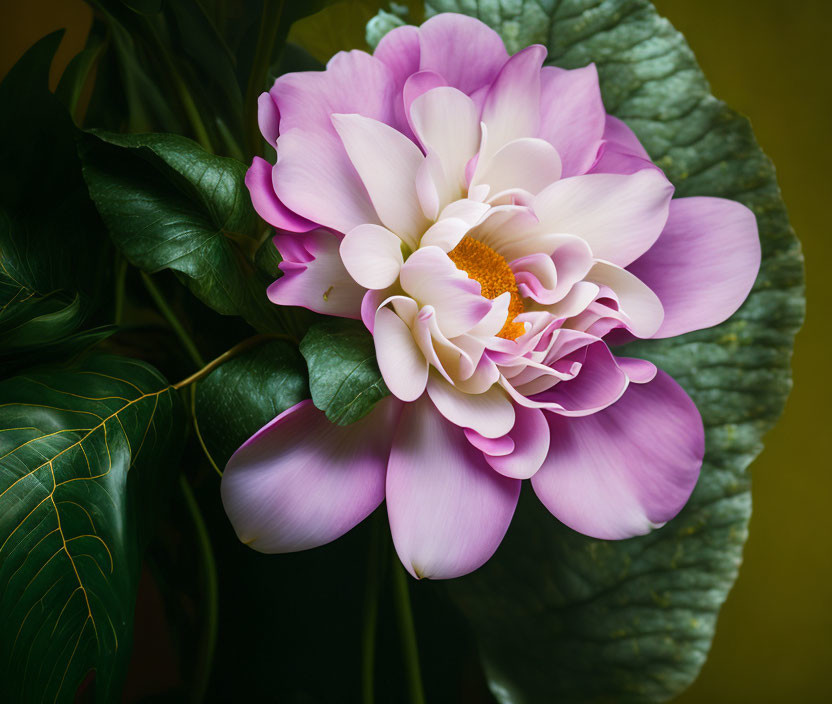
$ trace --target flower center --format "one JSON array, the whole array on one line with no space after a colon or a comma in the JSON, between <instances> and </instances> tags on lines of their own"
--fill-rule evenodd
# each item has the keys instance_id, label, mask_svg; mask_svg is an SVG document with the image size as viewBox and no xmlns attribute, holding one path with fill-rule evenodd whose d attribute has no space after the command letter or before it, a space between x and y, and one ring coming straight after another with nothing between
<instances>
[{"instance_id":1,"label":"flower center","mask_svg":"<svg viewBox=\"0 0 832 704\"><path fill-rule=\"evenodd\" d=\"M490 247L475 239L466 235L448 255L458 269L466 272L469 277L480 283L482 296L493 299L508 291L511 295L507 320L497 336L507 339L514 340L525 332L524 324L512 322L516 316L524 312L524 307L514 275L506 259Z\"/></svg>"}]
</instances>

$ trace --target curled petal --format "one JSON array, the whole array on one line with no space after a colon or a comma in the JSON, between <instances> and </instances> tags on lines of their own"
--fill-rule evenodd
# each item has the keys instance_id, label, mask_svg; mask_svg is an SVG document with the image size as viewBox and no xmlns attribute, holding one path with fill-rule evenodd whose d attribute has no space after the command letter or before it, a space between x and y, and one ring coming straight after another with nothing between
<instances>
[{"instance_id":1,"label":"curled petal","mask_svg":"<svg viewBox=\"0 0 832 704\"><path fill-rule=\"evenodd\" d=\"M260 552L273 553L295 552L323 545L341 536L368 516L384 500L386 468L396 421L401 405L393 399L385 399L367 417L349 426L334 425L308 400L293 406L261 429L241 446L230 459L224 471L221 487L223 505L240 540Z\"/></svg>"},{"instance_id":2,"label":"curled petal","mask_svg":"<svg viewBox=\"0 0 832 704\"><path fill-rule=\"evenodd\" d=\"M601 412L581 418L564 418L548 414L553 448L532 481L533 490L551 513L574 530L599 539L620 539L645 534L674 517L686 503L697 481L704 453L704 432L701 418L693 402L671 377L660 371L650 383L632 385L617 403Z\"/></svg>"},{"instance_id":3,"label":"curled petal","mask_svg":"<svg viewBox=\"0 0 832 704\"><path fill-rule=\"evenodd\" d=\"M387 475L387 507L393 540L398 556L407 570L416 578L446 579L464 575L478 568L492 556L502 540L513 515L519 494L521 481L501 476L490 468L479 451L467 441L462 430L444 419L433 407L429 400L424 399L406 405L394 439Z\"/></svg>"},{"instance_id":4,"label":"curled petal","mask_svg":"<svg viewBox=\"0 0 832 704\"><path fill-rule=\"evenodd\" d=\"M636 276L629 271L605 262L597 262L587 275L587 280L609 288L614 292L618 300L619 310L626 316L625 321L631 332L638 337L649 338L661 327L664 316L664 309L658 296Z\"/></svg>"}]
</instances>

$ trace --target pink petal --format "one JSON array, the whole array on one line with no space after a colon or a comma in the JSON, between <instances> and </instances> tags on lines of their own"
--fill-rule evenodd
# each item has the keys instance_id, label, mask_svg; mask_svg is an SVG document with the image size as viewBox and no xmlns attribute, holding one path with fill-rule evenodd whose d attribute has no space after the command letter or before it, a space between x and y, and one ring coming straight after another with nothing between
<instances>
[{"instance_id":1,"label":"pink petal","mask_svg":"<svg viewBox=\"0 0 832 704\"><path fill-rule=\"evenodd\" d=\"M482 113L482 121L487 127L487 138L484 152L479 154L479 167L486 167L489 159L507 143L519 138L537 136L540 125L540 105L541 67L546 55L546 48L540 45L532 45L512 56L501 69L486 97Z\"/></svg>"},{"instance_id":2,"label":"pink petal","mask_svg":"<svg viewBox=\"0 0 832 704\"><path fill-rule=\"evenodd\" d=\"M401 406L394 400L386 398L367 417L349 426L336 426L308 400L293 406L262 428L237 450L226 465L221 485L223 505L240 540L260 552L281 553L304 550L325 544L341 536L368 516L384 499L385 474L396 418Z\"/></svg>"},{"instance_id":3,"label":"pink petal","mask_svg":"<svg viewBox=\"0 0 832 704\"><path fill-rule=\"evenodd\" d=\"M595 258L605 260L624 267L649 249L658 238L666 222L673 186L659 171L644 170L631 175L594 174L562 179L542 191L534 200L533 209L540 221L537 231L541 233L567 233L579 236L588 242Z\"/></svg>"},{"instance_id":4,"label":"pink petal","mask_svg":"<svg viewBox=\"0 0 832 704\"><path fill-rule=\"evenodd\" d=\"M748 296L759 271L761 252L755 215L741 203L719 198L696 197L672 200L666 226L655 245L627 268L649 286L659 297L665 310L664 322L653 337L670 337L721 323L733 314Z\"/></svg>"},{"instance_id":5,"label":"pink petal","mask_svg":"<svg viewBox=\"0 0 832 704\"><path fill-rule=\"evenodd\" d=\"M604 132L606 115L601 96L595 64L591 64L582 68L570 70L553 67L544 67L541 72L540 129L537 135L551 143L558 151L562 159L564 177L573 176L585 173L593 163Z\"/></svg>"},{"instance_id":6,"label":"pink petal","mask_svg":"<svg viewBox=\"0 0 832 704\"><path fill-rule=\"evenodd\" d=\"M400 269L403 263L402 241L397 235L378 225L367 224L356 227L345 236L340 246L340 254L345 267L355 281L361 286L368 289L383 289L393 284L398 278Z\"/></svg>"},{"instance_id":7,"label":"pink petal","mask_svg":"<svg viewBox=\"0 0 832 704\"><path fill-rule=\"evenodd\" d=\"M365 187L334 131L293 129L281 133L277 144L278 160L274 168L274 188L288 208L298 214L344 234L359 225L368 223L381 224Z\"/></svg>"},{"instance_id":8,"label":"pink petal","mask_svg":"<svg viewBox=\"0 0 832 704\"><path fill-rule=\"evenodd\" d=\"M364 290L352 279L344 266L339 253L340 239L332 233L324 230L317 230L304 236L292 235L276 235L274 241L283 258L279 266L284 275L268 287L267 293L270 300L278 305L301 306L325 315L359 319Z\"/></svg>"},{"instance_id":9,"label":"pink petal","mask_svg":"<svg viewBox=\"0 0 832 704\"><path fill-rule=\"evenodd\" d=\"M382 307L376 312L373 333L378 365L385 383L393 394L403 401L415 401L424 392L428 377L428 363L415 341L410 328L397 314L388 308Z\"/></svg>"},{"instance_id":10,"label":"pink petal","mask_svg":"<svg viewBox=\"0 0 832 704\"><path fill-rule=\"evenodd\" d=\"M391 70L380 60L364 52L357 51L339 52L328 62L326 70L288 73L278 78L270 92L280 112L280 126L281 134L294 129L324 133L336 137L329 117L334 113L356 113L387 123L392 121L395 95L395 86Z\"/></svg>"},{"instance_id":11,"label":"pink petal","mask_svg":"<svg viewBox=\"0 0 832 704\"><path fill-rule=\"evenodd\" d=\"M660 371L652 382L630 386L624 396L615 404L602 412L582 418L548 416L552 437L552 451L532 480L533 489L546 507L561 521L575 530L598 539L620 539L645 534L674 517L686 503L697 481L704 453L704 432L701 418L693 402L672 378Z\"/></svg>"},{"instance_id":12,"label":"pink petal","mask_svg":"<svg viewBox=\"0 0 832 704\"><path fill-rule=\"evenodd\" d=\"M623 357L616 357L616 363L625 373L631 382L636 383L646 383L651 381L655 378L658 371L657 367L650 361L637 358Z\"/></svg>"},{"instance_id":13,"label":"pink petal","mask_svg":"<svg viewBox=\"0 0 832 704\"><path fill-rule=\"evenodd\" d=\"M293 232L306 232L317 227L315 223L289 210L277 197L272 180L273 166L260 157L255 156L251 165L246 173L245 182L250 194L254 208L265 221L276 228Z\"/></svg>"},{"instance_id":14,"label":"pink petal","mask_svg":"<svg viewBox=\"0 0 832 704\"><path fill-rule=\"evenodd\" d=\"M425 158L417 146L400 132L385 124L356 114L333 114L332 120L350 159L366 188L379 219L390 229L415 248L421 235L429 224L421 209L415 186L417 172Z\"/></svg>"},{"instance_id":15,"label":"pink petal","mask_svg":"<svg viewBox=\"0 0 832 704\"><path fill-rule=\"evenodd\" d=\"M280 118L280 114L272 97L269 92L263 92L258 99L258 125L261 133L266 142L271 146L275 146L277 138L279 134Z\"/></svg>"},{"instance_id":16,"label":"pink petal","mask_svg":"<svg viewBox=\"0 0 832 704\"><path fill-rule=\"evenodd\" d=\"M633 131L625 122L611 115L606 115L603 136L604 141L614 144L623 151L646 160L650 161L650 156Z\"/></svg>"},{"instance_id":17,"label":"pink petal","mask_svg":"<svg viewBox=\"0 0 832 704\"><path fill-rule=\"evenodd\" d=\"M498 474L487 465L480 452L469 444L461 429L444 420L426 398L405 407L394 441L387 473L387 506L393 540L398 556L407 570L416 578L446 579L464 575L478 568L491 557L504 537L517 503L521 482Z\"/></svg>"},{"instance_id":18,"label":"pink petal","mask_svg":"<svg viewBox=\"0 0 832 704\"><path fill-rule=\"evenodd\" d=\"M441 13L426 21L419 29L419 36L421 51L420 69L433 71L443 76L449 84L469 95L479 88L490 84L509 57L499 35L479 20L461 14Z\"/></svg>"},{"instance_id":19,"label":"pink petal","mask_svg":"<svg viewBox=\"0 0 832 704\"><path fill-rule=\"evenodd\" d=\"M484 457L490 466L502 475L518 479L528 479L536 473L548 455L550 444L550 432L544 412L538 409L515 406L516 422L509 434L514 443L514 450L506 454L498 454L484 453Z\"/></svg>"},{"instance_id":20,"label":"pink petal","mask_svg":"<svg viewBox=\"0 0 832 704\"><path fill-rule=\"evenodd\" d=\"M420 58L419 31L416 27L408 25L394 29L388 33L382 38L373 54L376 58L386 65L390 71L393 83L394 105L394 120L393 125L409 137L413 136L408 124L403 97L403 89L406 81L413 74L419 71Z\"/></svg>"},{"instance_id":21,"label":"pink petal","mask_svg":"<svg viewBox=\"0 0 832 704\"><path fill-rule=\"evenodd\" d=\"M548 390L536 395L529 400L539 407L548 408L558 414L568 416L584 416L593 414L617 402L628 387L628 377L616 363L614 357L604 342L599 341L585 347L572 355L582 365L579 372L573 379L559 382Z\"/></svg>"}]
</instances>

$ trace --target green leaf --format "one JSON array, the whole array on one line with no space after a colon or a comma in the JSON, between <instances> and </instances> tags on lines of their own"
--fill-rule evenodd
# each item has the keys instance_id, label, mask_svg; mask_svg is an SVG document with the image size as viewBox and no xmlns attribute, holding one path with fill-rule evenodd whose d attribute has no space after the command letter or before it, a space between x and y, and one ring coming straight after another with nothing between
<instances>
[{"instance_id":1,"label":"green leaf","mask_svg":"<svg viewBox=\"0 0 832 704\"><path fill-rule=\"evenodd\" d=\"M477 15L501 33L511 52L538 41L548 46L550 63L570 69L596 62L607 110L628 122L676 186L678 196L711 195L739 200L757 214L763 249L762 269L751 296L738 313L722 325L669 340L641 342L627 348L626 354L649 358L676 378L694 398L706 425L706 455L701 477L690 503L679 517L649 536L620 542L595 541L561 526L527 490L498 555L476 573L447 585L451 596L466 615L476 635L494 694L503 702L653 702L671 699L693 681L707 656L720 607L736 578L751 509L748 465L760 451L762 434L776 422L790 388L790 359L794 335L804 318L803 279L801 253L779 194L772 165L758 147L747 121L710 95L708 85L683 37L644 0L555 0L507 4L484 0L431 0L430 11L459 11Z\"/></svg>"},{"instance_id":2,"label":"green leaf","mask_svg":"<svg viewBox=\"0 0 832 704\"><path fill-rule=\"evenodd\" d=\"M172 269L199 299L221 314L241 316L260 331L280 330L277 308L266 298L266 287L271 281L258 272L253 263L257 242L257 222L244 181L246 166L233 159L211 155L189 139L171 134L129 135L98 132L86 136L81 151L85 177L92 197L115 243L133 265L149 272Z\"/></svg>"},{"instance_id":3,"label":"green leaf","mask_svg":"<svg viewBox=\"0 0 832 704\"><path fill-rule=\"evenodd\" d=\"M101 222L87 194L76 152L76 130L65 107L48 90L49 68L62 32L49 35L35 44L13 68L0 85L0 214L0 354L24 350L51 343L73 332L87 316L103 281L102 263L108 252Z\"/></svg>"},{"instance_id":4,"label":"green leaf","mask_svg":"<svg viewBox=\"0 0 832 704\"><path fill-rule=\"evenodd\" d=\"M360 321L332 318L313 325L302 340L300 348L308 366L311 397L316 407L325 412L329 420L340 425L347 425L364 417L378 401L388 395L389 391L383 381L377 364L373 338Z\"/></svg>"},{"instance_id":5,"label":"green leaf","mask_svg":"<svg viewBox=\"0 0 832 704\"><path fill-rule=\"evenodd\" d=\"M5 377L24 369L48 363L64 363L71 360L112 335L119 330L116 325L106 325L79 331L51 342L45 339L40 339L36 348L27 349L24 354L14 350L8 353L0 352L0 378Z\"/></svg>"},{"instance_id":6,"label":"green leaf","mask_svg":"<svg viewBox=\"0 0 832 704\"><path fill-rule=\"evenodd\" d=\"M196 418L207 448L218 465L224 465L236 449L259 429L285 410L309 397L305 363L296 347L284 341L276 340L262 344L235 357L218 368L196 386Z\"/></svg>"},{"instance_id":7,"label":"green leaf","mask_svg":"<svg viewBox=\"0 0 832 704\"><path fill-rule=\"evenodd\" d=\"M131 648L133 617L142 552L153 519L177 470L177 456L184 430L179 397L152 367L131 359L100 355L75 368L15 377L0 383L0 633L0 697L5 701L39 701L72 702L79 683L94 669L96 702L117 701Z\"/></svg>"}]
</instances>

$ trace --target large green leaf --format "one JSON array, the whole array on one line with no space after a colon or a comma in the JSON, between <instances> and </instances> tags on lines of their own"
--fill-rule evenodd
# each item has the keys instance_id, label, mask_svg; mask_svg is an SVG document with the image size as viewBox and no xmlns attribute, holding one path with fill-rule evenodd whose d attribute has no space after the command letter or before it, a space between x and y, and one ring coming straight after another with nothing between
<instances>
[{"instance_id":1,"label":"large green leaf","mask_svg":"<svg viewBox=\"0 0 832 704\"><path fill-rule=\"evenodd\" d=\"M49 68L62 32L49 35L35 44L13 68L0 85L0 356L56 342L74 331L89 313L90 305L103 279L101 263L107 251L102 224L86 192L75 147L76 130L66 109L48 89Z\"/></svg>"},{"instance_id":2,"label":"large green leaf","mask_svg":"<svg viewBox=\"0 0 832 704\"><path fill-rule=\"evenodd\" d=\"M246 167L234 159L211 155L191 140L172 134L129 135L98 132L87 136L82 147L83 172L93 199L114 241L132 264L148 272L172 268L200 300L222 314L242 316L256 328L267 331L280 328L276 309L267 299L265 289L270 280L262 276L252 262L257 245L257 222L244 181Z\"/></svg>"},{"instance_id":3,"label":"large green leaf","mask_svg":"<svg viewBox=\"0 0 832 704\"><path fill-rule=\"evenodd\" d=\"M450 594L468 618L479 642L493 692L502 702L665 702L692 682L707 656L720 607L737 575L751 507L748 465L761 449L761 436L778 418L790 387L790 360L794 334L802 322L804 304L801 253L779 194L772 165L757 146L747 121L714 98L683 37L644 0L547 0L509 3L484 0L431 0L429 11L459 11L478 16L501 33L511 51L536 42L547 44L551 64L571 68L597 63L607 110L628 122L677 187L677 196L710 195L740 200L757 214L763 249L762 269L751 296L735 317L720 326L668 340L631 345L626 353L647 357L674 376L694 398L706 425L706 457L698 487L684 512L662 529L646 537L620 542L593 541L562 526L525 490L514 522L496 557L475 574L447 585Z\"/></svg>"},{"instance_id":4,"label":"large green leaf","mask_svg":"<svg viewBox=\"0 0 832 704\"><path fill-rule=\"evenodd\" d=\"M301 352L306 360L309 372L309 385L312 399L316 407L325 412L328 419L334 423L345 425L355 422L366 415L378 401L389 393L379 371L372 337L359 321L333 318L314 324L309 330L300 345Z\"/></svg>"},{"instance_id":5,"label":"large green leaf","mask_svg":"<svg viewBox=\"0 0 832 704\"><path fill-rule=\"evenodd\" d=\"M218 368L197 386L196 417L207 448L216 462L223 465L240 445L260 428L285 410L308 397L306 366L295 346L283 341L275 340L258 346L235 357Z\"/></svg>"},{"instance_id":6,"label":"large green leaf","mask_svg":"<svg viewBox=\"0 0 832 704\"><path fill-rule=\"evenodd\" d=\"M154 369L139 361L101 355L76 368L15 377L0 383L0 634L0 700L12 702L73 701L78 684L94 669L97 702L116 702L131 649L133 617L139 569L148 529L177 470L177 456L184 430L179 397Z\"/></svg>"}]
</instances>

